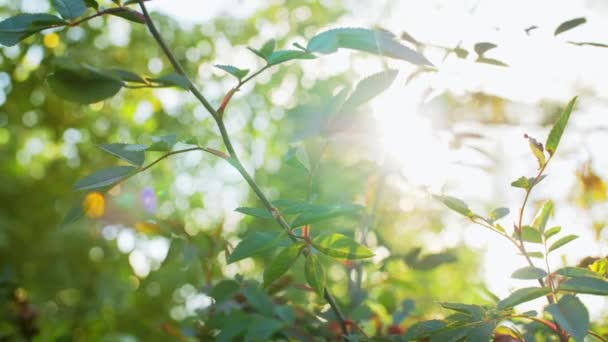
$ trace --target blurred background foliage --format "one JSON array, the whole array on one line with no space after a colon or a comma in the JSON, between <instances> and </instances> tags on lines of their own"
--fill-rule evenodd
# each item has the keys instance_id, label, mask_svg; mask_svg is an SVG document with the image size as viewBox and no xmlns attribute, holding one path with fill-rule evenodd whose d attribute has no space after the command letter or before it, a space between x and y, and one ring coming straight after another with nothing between
<instances>
[{"instance_id":1,"label":"blurred background foliage","mask_svg":"<svg viewBox=\"0 0 608 342\"><path fill-rule=\"evenodd\" d=\"M95 146L107 142L148 143L153 135L176 134L181 138L196 137L201 145L221 149L221 140L208 113L186 93L175 89L122 91L118 96L101 103L82 107L63 101L48 90L45 80L56 57L67 56L75 61L106 68L118 67L154 77L171 69L143 26L106 16L66 30L35 35L16 47L0 48L0 340L27 339L72 341L162 341L174 339L207 338L219 313L210 296L219 281L240 277L260 280L266 255L226 266L225 255L247 231L276 229L274 222L244 216L233 211L239 206L260 206L241 179L225 162L197 152L168 159L103 196L86 199L69 190L75 181L93 170L118 163ZM366 331L384 330L412 299L416 303L405 324L446 314L435 302L490 303L493 296L484 285L482 253L474 243L453 235L439 237L447 224L441 208L399 173L400 165L384 155L378 136L384 134L371 115L358 115L356 123L319 137L305 137L320 127L315 119L340 85L351 85L361 76L355 59L342 73L308 75L316 60L277 67L241 91L229 105L226 122L241 155L271 199L312 200L319 203L354 202L367 206L365 216L327 221L311 227L351 233L373 221L368 241L382 257L364 265L363 293L354 292L353 263L331 264L329 270L330 288L349 317L360 321ZM260 63L244 46L260 47L268 38L276 38L278 46L287 46L343 19L352 8L338 1L310 1L275 1L259 7L245 17L232 17L229 10L204 22L195 24L155 13L160 30L206 95L217 105L234 80L211 66L216 63L250 67ZM497 177L504 191L512 179L505 177L506 162L489 146L494 131L533 122L537 131L553 122L560 109L555 99L543 100L531 120L512 113L525 106L507 96L481 90L443 90L422 109L442 108L431 115L437 128L449 133L445 143L455 153L477 151L487 159L469 167ZM566 199L586 210L606 202L606 184L587 157L565 178L576 181ZM306 282L294 271L279 294L305 309L295 316L328 313L321 299L295 286ZM284 163L281 158L293 144L304 144L313 160L323 156L312 182L303 172ZM33 1L0 1L2 19L32 7L45 11L51 7L44 0ZM61 224L71 207L87 199L99 208L83 220L67 225ZM603 216L595 217L588 230L605 242ZM499 194L488 201L481 195L472 201L487 209L510 197ZM437 57L446 54L445 48L434 47ZM459 229L468 224L462 220L455 225ZM402 81L397 91L408 91ZM474 130L461 124L474 122ZM379 193L377 211L372 209ZM218 56L218 50L233 52Z\"/></svg>"}]
</instances>

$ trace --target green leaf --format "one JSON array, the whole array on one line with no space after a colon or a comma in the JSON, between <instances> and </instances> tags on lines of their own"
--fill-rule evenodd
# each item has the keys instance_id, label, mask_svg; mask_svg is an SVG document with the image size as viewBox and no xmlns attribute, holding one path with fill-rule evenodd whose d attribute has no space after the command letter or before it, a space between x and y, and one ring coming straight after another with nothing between
<instances>
[{"instance_id":1,"label":"green leaf","mask_svg":"<svg viewBox=\"0 0 608 342\"><path fill-rule=\"evenodd\" d=\"M247 235L236 247L228 259L228 264L247 258L271 248L281 240L284 234L283 233L263 232L255 232L255 233Z\"/></svg>"},{"instance_id":2,"label":"green leaf","mask_svg":"<svg viewBox=\"0 0 608 342\"><path fill-rule=\"evenodd\" d=\"M53 7L55 8L64 19L72 19L78 17L83 14L87 10L87 6L83 0L52 0Z\"/></svg>"},{"instance_id":3,"label":"green leaf","mask_svg":"<svg viewBox=\"0 0 608 342\"><path fill-rule=\"evenodd\" d=\"M143 165L145 159L145 155L144 151L146 147L142 145L116 143L112 144L103 144L99 145L99 148L112 155L116 157L126 161L133 165L138 166L138 167Z\"/></svg>"},{"instance_id":4,"label":"green leaf","mask_svg":"<svg viewBox=\"0 0 608 342\"><path fill-rule=\"evenodd\" d=\"M561 139L563 132L568 122L569 118L578 97L574 97L568 104L565 109L561 113L559 118L552 128L545 144L546 149L552 156L555 152Z\"/></svg>"},{"instance_id":5,"label":"green leaf","mask_svg":"<svg viewBox=\"0 0 608 342\"><path fill-rule=\"evenodd\" d=\"M547 272L541 268L530 266L516 270L511 276L513 278L518 279L522 279L526 280L531 279L538 279L543 278L547 276Z\"/></svg>"},{"instance_id":6,"label":"green leaf","mask_svg":"<svg viewBox=\"0 0 608 342\"><path fill-rule=\"evenodd\" d=\"M263 208L262 208L240 207L234 210L236 211L246 215L260 218L265 219L275 219L272 215L267 209Z\"/></svg>"},{"instance_id":7,"label":"green leaf","mask_svg":"<svg viewBox=\"0 0 608 342\"><path fill-rule=\"evenodd\" d=\"M559 285L558 290L563 291L570 291L578 293L587 294L599 295L606 296L608 295L608 283L606 280L597 278L589 278L584 277L580 278L571 278L565 281Z\"/></svg>"},{"instance_id":8,"label":"green leaf","mask_svg":"<svg viewBox=\"0 0 608 342\"><path fill-rule=\"evenodd\" d=\"M438 267L443 264L456 262L458 260L456 255L452 252L448 251L420 256L422 249L418 247L419 248L414 248L404 256L404 260L407 265L416 270L430 270Z\"/></svg>"},{"instance_id":9,"label":"green leaf","mask_svg":"<svg viewBox=\"0 0 608 342\"><path fill-rule=\"evenodd\" d=\"M491 221L495 221L500 219L506 216L510 213L510 210L507 208L500 207L502 208L497 208L493 210L490 212L489 217Z\"/></svg>"},{"instance_id":10,"label":"green leaf","mask_svg":"<svg viewBox=\"0 0 608 342\"><path fill-rule=\"evenodd\" d=\"M449 196L439 195L433 195L434 198L440 201L449 208L458 213L467 217L471 218L476 215L469 209L467 204L463 201L457 198Z\"/></svg>"},{"instance_id":11,"label":"green leaf","mask_svg":"<svg viewBox=\"0 0 608 342\"><path fill-rule=\"evenodd\" d=\"M140 24L144 24L146 23L146 19L144 15L141 13L124 7L119 10L110 12L111 15L117 16L127 20L133 22Z\"/></svg>"},{"instance_id":12,"label":"green leaf","mask_svg":"<svg viewBox=\"0 0 608 342\"><path fill-rule=\"evenodd\" d=\"M146 84L147 82L140 76L132 72L126 70L118 69L109 69L108 72L112 74L117 78L125 82L137 83Z\"/></svg>"},{"instance_id":13,"label":"green leaf","mask_svg":"<svg viewBox=\"0 0 608 342\"><path fill-rule=\"evenodd\" d=\"M578 236L576 235L568 235L559 239L550 246L547 252L548 253L557 249L574 240L578 238Z\"/></svg>"},{"instance_id":14,"label":"green leaf","mask_svg":"<svg viewBox=\"0 0 608 342\"><path fill-rule=\"evenodd\" d=\"M497 309L501 310L513 307L522 303L524 303L546 295L552 292L549 288L530 287L526 288L519 289L515 291L510 295L506 298L500 301L497 305Z\"/></svg>"},{"instance_id":15,"label":"green leaf","mask_svg":"<svg viewBox=\"0 0 608 342\"><path fill-rule=\"evenodd\" d=\"M579 46L589 46L603 48L608 48L608 44L601 43L595 42L580 42L568 41L569 44L571 44Z\"/></svg>"},{"instance_id":16,"label":"green leaf","mask_svg":"<svg viewBox=\"0 0 608 342\"><path fill-rule=\"evenodd\" d=\"M267 59L274 51L276 46L276 42L274 39L270 39L265 43L259 51L262 56L264 56L264 59Z\"/></svg>"},{"instance_id":17,"label":"green leaf","mask_svg":"<svg viewBox=\"0 0 608 342\"><path fill-rule=\"evenodd\" d=\"M541 234L538 230L533 227L529 226L523 226L522 229L522 239L525 241L533 243L542 243L542 238Z\"/></svg>"},{"instance_id":18,"label":"green leaf","mask_svg":"<svg viewBox=\"0 0 608 342\"><path fill-rule=\"evenodd\" d=\"M239 340L238 337L244 334L252 323L253 319L252 315L245 313L241 311L234 311L230 313L230 319L221 319L221 326L220 333L213 339L218 342L232 342L236 340Z\"/></svg>"},{"instance_id":19,"label":"green leaf","mask_svg":"<svg viewBox=\"0 0 608 342\"><path fill-rule=\"evenodd\" d=\"M86 6L90 8L94 8L96 11L99 7L99 5L96 0L84 0L84 2L86 5Z\"/></svg>"},{"instance_id":20,"label":"green leaf","mask_svg":"<svg viewBox=\"0 0 608 342\"><path fill-rule=\"evenodd\" d=\"M311 253L312 254L307 255L305 263L305 277L307 282L314 291L321 297L325 288L325 283L326 281L325 276L325 272L323 267L317 256Z\"/></svg>"},{"instance_id":21,"label":"green leaf","mask_svg":"<svg viewBox=\"0 0 608 342\"><path fill-rule=\"evenodd\" d=\"M296 59L315 59L316 57L308 52L297 50L279 50L274 52L268 56L267 61L269 65L275 65Z\"/></svg>"},{"instance_id":22,"label":"green leaf","mask_svg":"<svg viewBox=\"0 0 608 342\"><path fill-rule=\"evenodd\" d=\"M216 64L215 67L216 67L227 72L235 77L240 81L243 78L248 74L250 70L248 69L240 69L236 67L228 65L224 65Z\"/></svg>"},{"instance_id":23,"label":"green leaf","mask_svg":"<svg viewBox=\"0 0 608 342\"><path fill-rule=\"evenodd\" d=\"M545 310L547 312L552 316L555 322L578 342L582 342L587 334L587 330L589 329L589 312L583 303L575 296L567 294L562 297L558 302L548 305Z\"/></svg>"},{"instance_id":24,"label":"green leaf","mask_svg":"<svg viewBox=\"0 0 608 342\"><path fill-rule=\"evenodd\" d=\"M424 337L428 337L429 336L436 331L445 327L445 323L439 320L429 320L415 323L408 328L405 334L401 340L406 341L418 340Z\"/></svg>"},{"instance_id":25,"label":"green leaf","mask_svg":"<svg viewBox=\"0 0 608 342\"><path fill-rule=\"evenodd\" d=\"M527 255L532 258L544 259L544 254L541 252L528 252Z\"/></svg>"},{"instance_id":26,"label":"green leaf","mask_svg":"<svg viewBox=\"0 0 608 342\"><path fill-rule=\"evenodd\" d=\"M71 65L66 61L57 62L55 72L47 77L47 82L51 89L59 96L69 101L85 104L95 103L106 99L115 95L124 86L123 82L118 79L110 72L106 72L84 65Z\"/></svg>"},{"instance_id":27,"label":"green leaf","mask_svg":"<svg viewBox=\"0 0 608 342\"><path fill-rule=\"evenodd\" d=\"M67 22L56 16L48 14L20 14L4 20L0 22L0 44L6 46L11 46L15 45L20 41L28 37L33 34L48 28L58 26L62 26L67 24Z\"/></svg>"},{"instance_id":28,"label":"green leaf","mask_svg":"<svg viewBox=\"0 0 608 342\"><path fill-rule=\"evenodd\" d=\"M538 162L539 166L538 167L539 170L544 166L546 161L545 157L544 150L542 143L540 143L535 139L533 137L529 136L526 133L525 137L529 140L529 146L533 154L536 158Z\"/></svg>"},{"instance_id":29,"label":"green leaf","mask_svg":"<svg viewBox=\"0 0 608 342\"><path fill-rule=\"evenodd\" d=\"M158 78L151 80L165 86L176 86L188 90L190 87L190 83L188 79L184 76L176 73L171 73L162 76Z\"/></svg>"},{"instance_id":30,"label":"green leaf","mask_svg":"<svg viewBox=\"0 0 608 342\"><path fill-rule=\"evenodd\" d=\"M473 305L460 303L440 302L439 303L442 307L446 309L463 313L470 316L475 320L479 320L483 318L484 311L483 308L477 305Z\"/></svg>"},{"instance_id":31,"label":"green leaf","mask_svg":"<svg viewBox=\"0 0 608 342\"><path fill-rule=\"evenodd\" d=\"M282 329L285 325L285 323L279 320L272 318L266 317L259 315L255 315L254 318L249 325L246 335L248 341L269 341L273 334L278 331Z\"/></svg>"},{"instance_id":32,"label":"green leaf","mask_svg":"<svg viewBox=\"0 0 608 342\"><path fill-rule=\"evenodd\" d=\"M601 275L598 274L586 268L574 267L564 267L554 272L557 274L568 277L575 278L601 278Z\"/></svg>"},{"instance_id":33,"label":"green leaf","mask_svg":"<svg viewBox=\"0 0 608 342\"><path fill-rule=\"evenodd\" d=\"M537 181L538 182L534 183L534 177L527 178L522 176L515 181L511 182L511 186L528 190L531 188L532 184L536 185L537 184L541 182L546 176L547 175L541 175Z\"/></svg>"},{"instance_id":34,"label":"green leaf","mask_svg":"<svg viewBox=\"0 0 608 342\"><path fill-rule=\"evenodd\" d=\"M343 235L334 233L329 233L327 234L321 234L312 239L311 244L322 253L336 258L355 259L361 259L374 256L374 253L366 247Z\"/></svg>"},{"instance_id":35,"label":"green leaf","mask_svg":"<svg viewBox=\"0 0 608 342\"><path fill-rule=\"evenodd\" d=\"M255 309L259 312L265 315L269 316L273 314L273 310L274 304L272 299L264 289L257 287L250 286L243 289L243 294L246 298L249 304Z\"/></svg>"},{"instance_id":36,"label":"green leaf","mask_svg":"<svg viewBox=\"0 0 608 342\"><path fill-rule=\"evenodd\" d=\"M480 58L483 58L486 52L493 49L497 47L497 45L492 43L486 42L479 42L481 43L476 43L474 46L474 50Z\"/></svg>"},{"instance_id":37,"label":"green leaf","mask_svg":"<svg viewBox=\"0 0 608 342\"><path fill-rule=\"evenodd\" d=\"M342 111L348 113L371 100L382 93L392 84L398 74L398 70L388 70L377 73L365 78L358 83L354 91L342 106Z\"/></svg>"},{"instance_id":38,"label":"green leaf","mask_svg":"<svg viewBox=\"0 0 608 342\"><path fill-rule=\"evenodd\" d=\"M315 206L306 211L303 212L295 218L291 225L294 228L320 221L341 216L349 215L357 213L363 208L359 205L351 204L333 204L335 205L321 206Z\"/></svg>"},{"instance_id":39,"label":"green leaf","mask_svg":"<svg viewBox=\"0 0 608 342\"><path fill-rule=\"evenodd\" d=\"M309 172L311 167L309 158L307 152L303 146L293 146L295 147L290 147L286 154L283 156L283 160L286 164L290 166L304 171Z\"/></svg>"},{"instance_id":40,"label":"green leaf","mask_svg":"<svg viewBox=\"0 0 608 342\"><path fill-rule=\"evenodd\" d=\"M552 200L547 200L540 209L537 214L533 221L532 226L536 228L543 235L549 218L553 211L554 206Z\"/></svg>"},{"instance_id":41,"label":"green leaf","mask_svg":"<svg viewBox=\"0 0 608 342\"><path fill-rule=\"evenodd\" d=\"M572 19L562 23L558 26L554 32L554 36L556 36L562 33L572 29L585 23L586 23L586 18L584 17L580 17L578 18Z\"/></svg>"},{"instance_id":42,"label":"green leaf","mask_svg":"<svg viewBox=\"0 0 608 342\"><path fill-rule=\"evenodd\" d=\"M216 300L216 304L220 304L229 299L233 297L240 289L240 284L233 280L223 280L217 284L210 292L210 296Z\"/></svg>"},{"instance_id":43,"label":"green leaf","mask_svg":"<svg viewBox=\"0 0 608 342\"><path fill-rule=\"evenodd\" d=\"M508 67L509 65L506 63L497 59L482 57L484 58L479 58L475 60L476 63L480 63L487 64L504 67Z\"/></svg>"},{"instance_id":44,"label":"green leaf","mask_svg":"<svg viewBox=\"0 0 608 342\"><path fill-rule=\"evenodd\" d=\"M547 240L553 236L557 234L561 231L561 227L560 226L556 226L549 229L544 232L545 240Z\"/></svg>"},{"instance_id":45,"label":"green leaf","mask_svg":"<svg viewBox=\"0 0 608 342\"><path fill-rule=\"evenodd\" d=\"M349 91L348 87L344 87L334 95L330 96L327 102L324 104L323 109L325 117L329 117L334 114L340 112L343 106L347 99L347 96Z\"/></svg>"},{"instance_id":46,"label":"green leaf","mask_svg":"<svg viewBox=\"0 0 608 342\"><path fill-rule=\"evenodd\" d=\"M316 52L325 54L334 53L340 48L351 49L389 57L404 60L417 65L421 65L434 66L424 56L398 42L393 34L387 31L381 30L373 30L362 28L337 28L320 33L313 37L307 44L307 50L311 52Z\"/></svg>"},{"instance_id":47,"label":"green leaf","mask_svg":"<svg viewBox=\"0 0 608 342\"><path fill-rule=\"evenodd\" d=\"M167 135L155 137L152 137L152 144L145 149L148 151L153 151L166 152L171 151L174 146L177 142L177 136L174 134Z\"/></svg>"},{"instance_id":48,"label":"green leaf","mask_svg":"<svg viewBox=\"0 0 608 342\"><path fill-rule=\"evenodd\" d=\"M130 166L114 166L99 170L84 178L76 182L73 187L74 191L85 190L90 190L104 188L116 184L128 176L138 168Z\"/></svg>"},{"instance_id":49,"label":"green leaf","mask_svg":"<svg viewBox=\"0 0 608 342\"><path fill-rule=\"evenodd\" d=\"M302 243L294 243L287 247L282 250L270 263L264 270L264 275L263 275L265 287L269 286L273 282L284 274L295 262L298 258L302 250L306 245Z\"/></svg>"},{"instance_id":50,"label":"green leaf","mask_svg":"<svg viewBox=\"0 0 608 342\"><path fill-rule=\"evenodd\" d=\"M519 188L528 189L529 189L530 185L530 183L529 179L523 176L521 176L521 177L511 183L511 186Z\"/></svg>"},{"instance_id":51,"label":"green leaf","mask_svg":"<svg viewBox=\"0 0 608 342\"><path fill-rule=\"evenodd\" d=\"M78 204L71 208L65 216L62 222L61 226L64 227L68 226L78 221L82 218L85 217L85 212L82 204Z\"/></svg>"}]
</instances>

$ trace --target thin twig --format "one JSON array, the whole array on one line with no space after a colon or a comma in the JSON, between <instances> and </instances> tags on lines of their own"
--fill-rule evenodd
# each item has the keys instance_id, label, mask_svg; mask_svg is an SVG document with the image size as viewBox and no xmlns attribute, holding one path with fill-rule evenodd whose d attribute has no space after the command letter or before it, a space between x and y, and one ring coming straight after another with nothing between
<instances>
[{"instance_id":1,"label":"thin twig","mask_svg":"<svg viewBox=\"0 0 608 342\"><path fill-rule=\"evenodd\" d=\"M214 118L217 124L227 151L230 156L228 160L239 172L272 215L279 224L288 234L292 241L297 241L292 232L292 228L285 220L278 210L272 204L264 194L255 181L243 166L235 151L220 114L211 105L204 96L195 86L185 73L184 69L168 47L152 20L143 0L137 0L139 5L146 20L146 24L150 32L170 61L175 71L185 77L188 81L190 86L189 89ZM331 306L339 320L341 325L346 326L342 313L330 293L325 289L324 294L324 298ZM242 82L248 81L251 77ZM255 74L261 73L262 70Z\"/></svg>"}]
</instances>

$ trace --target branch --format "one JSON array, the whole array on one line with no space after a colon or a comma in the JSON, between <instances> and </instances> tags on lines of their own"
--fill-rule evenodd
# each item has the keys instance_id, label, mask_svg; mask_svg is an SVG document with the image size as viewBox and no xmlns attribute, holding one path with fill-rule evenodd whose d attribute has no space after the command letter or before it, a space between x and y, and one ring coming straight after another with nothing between
<instances>
[{"instance_id":1,"label":"branch","mask_svg":"<svg viewBox=\"0 0 608 342\"><path fill-rule=\"evenodd\" d=\"M236 168L268 210L279 224L288 234L292 241L298 240L294 236L291 227L263 193L255 181L243 166L235 151L220 114L213 108L207 100L194 85L185 73L184 69L171 51L154 24L144 3L144 0L137 0L140 7L145 18L148 29L163 51L171 63L176 72L185 77L189 83L189 89L193 94L209 112L215 120L219 129L225 146L230 157L228 161ZM344 329L346 325L344 318L339 308L330 293L325 288L324 297L330 305L334 311ZM262 69L243 81L241 85L263 71L264 67Z\"/></svg>"},{"instance_id":2,"label":"branch","mask_svg":"<svg viewBox=\"0 0 608 342\"><path fill-rule=\"evenodd\" d=\"M189 84L189 89L193 94L212 116L217 120L220 116L200 91L196 87L186 74L184 69L167 45L156 27L149 14L143 0L137 0L144 16L146 24L150 32L169 60L176 72L186 78Z\"/></svg>"},{"instance_id":3,"label":"branch","mask_svg":"<svg viewBox=\"0 0 608 342\"><path fill-rule=\"evenodd\" d=\"M194 148L189 148L181 150L172 151L165 154L160 157L147 165L139 169L134 173L126 177L116 184L122 183L128 179L147 170L155 165L161 161L171 156L178 154L194 151L204 151L224 159L229 157L222 152L210 148L202 147L192 147Z\"/></svg>"}]
</instances>

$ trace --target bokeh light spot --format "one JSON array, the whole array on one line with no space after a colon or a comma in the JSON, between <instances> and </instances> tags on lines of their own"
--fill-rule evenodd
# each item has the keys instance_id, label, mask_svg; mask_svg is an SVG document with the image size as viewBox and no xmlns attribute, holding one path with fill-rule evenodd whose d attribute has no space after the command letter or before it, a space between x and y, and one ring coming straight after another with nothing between
<instances>
[{"instance_id":1,"label":"bokeh light spot","mask_svg":"<svg viewBox=\"0 0 608 342\"><path fill-rule=\"evenodd\" d=\"M104 215L105 209L105 198L101 193L97 192L94 192L87 194L83 202L84 211L87 217L95 219L100 217Z\"/></svg>"}]
</instances>

